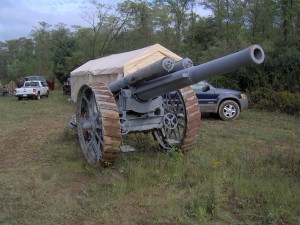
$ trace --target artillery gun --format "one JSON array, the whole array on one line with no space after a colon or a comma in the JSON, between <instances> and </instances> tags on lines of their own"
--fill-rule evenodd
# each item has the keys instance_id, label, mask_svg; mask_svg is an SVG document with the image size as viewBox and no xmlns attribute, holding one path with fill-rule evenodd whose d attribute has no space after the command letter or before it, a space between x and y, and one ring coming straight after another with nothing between
<instances>
[{"instance_id":1,"label":"artillery gun","mask_svg":"<svg viewBox=\"0 0 300 225\"><path fill-rule=\"evenodd\" d=\"M132 73L107 85L98 82L82 85L78 93L77 102L76 119L78 135L81 147L85 158L91 164L99 164L104 165L108 163L114 163L117 159L120 152L120 148L122 141L122 136L134 132L151 132L158 143L163 149L180 148L184 153L192 148L198 137L199 133L201 116L200 107L194 92L190 86L208 78L233 71L245 66L256 64L261 64L264 60L264 50L258 45L253 45L243 50L214 60L197 66L193 66L191 60L185 59L175 62L173 59L165 58Z\"/></svg>"}]
</instances>

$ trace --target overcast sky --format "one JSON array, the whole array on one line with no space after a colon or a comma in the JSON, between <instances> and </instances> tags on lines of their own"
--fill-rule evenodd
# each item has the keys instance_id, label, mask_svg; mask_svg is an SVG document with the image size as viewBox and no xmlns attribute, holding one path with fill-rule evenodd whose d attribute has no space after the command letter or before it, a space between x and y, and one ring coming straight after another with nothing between
<instances>
[{"instance_id":1,"label":"overcast sky","mask_svg":"<svg viewBox=\"0 0 300 225\"><path fill-rule=\"evenodd\" d=\"M21 37L28 37L30 33L34 26L38 27L40 22L46 22L52 25L58 24L59 22L63 22L69 26L74 25L78 25L87 26L87 25L80 15L82 11L81 9L82 5L82 0L0 0L0 41L3 41L13 39L17 39Z\"/></svg>"},{"instance_id":2,"label":"overcast sky","mask_svg":"<svg viewBox=\"0 0 300 225\"><path fill-rule=\"evenodd\" d=\"M81 17L83 10L84 0L0 0L0 41L4 41L13 39L17 39L21 37L29 37L31 31L34 27L38 27L40 22L46 22L49 24L54 25L62 22L70 27L73 25L89 26ZM107 3L112 4L116 2L120 2L123 0L101 0L102 3ZM200 14L203 16L203 13Z\"/></svg>"}]
</instances>

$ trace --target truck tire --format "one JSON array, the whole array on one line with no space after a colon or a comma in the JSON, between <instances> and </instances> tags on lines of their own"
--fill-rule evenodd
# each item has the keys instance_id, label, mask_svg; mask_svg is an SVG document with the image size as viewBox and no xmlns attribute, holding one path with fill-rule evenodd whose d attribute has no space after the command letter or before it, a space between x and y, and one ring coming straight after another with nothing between
<instances>
[{"instance_id":1,"label":"truck tire","mask_svg":"<svg viewBox=\"0 0 300 225\"><path fill-rule=\"evenodd\" d=\"M24 98L22 96L18 96L18 100L22 100Z\"/></svg>"},{"instance_id":2,"label":"truck tire","mask_svg":"<svg viewBox=\"0 0 300 225\"><path fill-rule=\"evenodd\" d=\"M40 100L41 97L39 92L36 96L36 100Z\"/></svg>"},{"instance_id":3,"label":"truck tire","mask_svg":"<svg viewBox=\"0 0 300 225\"><path fill-rule=\"evenodd\" d=\"M48 90L45 96L46 97L48 98L49 94L49 90Z\"/></svg>"}]
</instances>

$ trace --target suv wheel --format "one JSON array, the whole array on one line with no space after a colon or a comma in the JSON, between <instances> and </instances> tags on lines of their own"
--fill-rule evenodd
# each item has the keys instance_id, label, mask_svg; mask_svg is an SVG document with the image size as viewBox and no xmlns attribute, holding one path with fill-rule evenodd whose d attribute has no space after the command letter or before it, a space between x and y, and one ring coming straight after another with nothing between
<instances>
[{"instance_id":1,"label":"suv wheel","mask_svg":"<svg viewBox=\"0 0 300 225\"><path fill-rule=\"evenodd\" d=\"M223 102L222 102L220 106L219 107L219 115L221 119L226 121L227 120L232 120L236 119L239 115L240 114L240 110L239 106L235 101L231 100L227 100Z\"/></svg>"}]
</instances>

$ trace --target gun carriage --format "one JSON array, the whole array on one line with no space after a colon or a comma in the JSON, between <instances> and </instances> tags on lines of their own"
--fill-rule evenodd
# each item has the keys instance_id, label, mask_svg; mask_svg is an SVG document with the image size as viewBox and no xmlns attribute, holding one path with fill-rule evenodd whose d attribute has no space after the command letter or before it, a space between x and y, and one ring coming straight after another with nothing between
<instances>
[{"instance_id":1,"label":"gun carriage","mask_svg":"<svg viewBox=\"0 0 300 225\"><path fill-rule=\"evenodd\" d=\"M194 145L199 135L201 115L199 104L194 92L190 86L191 85L214 76L234 71L242 67L257 64L261 64L264 60L264 53L262 48L258 45L253 45L241 51L214 60L194 67L192 61L188 58L175 61L171 58L166 57L131 73L124 77L106 84L99 82L87 82L80 87L77 96L77 104L76 117L78 136L83 153L88 163L104 165L108 163L114 163L117 159L120 152L120 148L122 141L122 136L132 132L152 132L155 139L163 149L179 148L184 152L190 150ZM75 74L76 70L71 73L72 80L72 73Z\"/></svg>"}]
</instances>

